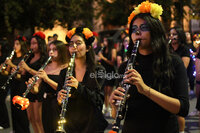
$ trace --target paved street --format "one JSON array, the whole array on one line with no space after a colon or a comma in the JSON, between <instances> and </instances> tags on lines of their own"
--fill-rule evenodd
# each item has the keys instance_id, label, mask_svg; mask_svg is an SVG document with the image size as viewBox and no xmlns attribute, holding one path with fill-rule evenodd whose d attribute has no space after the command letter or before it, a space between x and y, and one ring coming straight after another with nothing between
<instances>
[{"instance_id":1,"label":"paved street","mask_svg":"<svg viewBox=\"0 0 200 133\"><path fill-rule=\"evenodd\" d=\"M200 133L199 122L199 117L186 117L186 126L185 133ZM196 102L196 98L194 96L190 98L190 112L194 110ZM110 124L105 132L105 133L109 133L108 132L111 128L111 126L112 118L106 118L109 122ZM1 130L0 129L0 133L12 133L12 131L10 127L9 129ZM10 114L10 104L9 99L8 97L6 101L9 111L9 116ZM32 127L31 129L31 133L33 133Z\"/></svg>"}]
</instances>

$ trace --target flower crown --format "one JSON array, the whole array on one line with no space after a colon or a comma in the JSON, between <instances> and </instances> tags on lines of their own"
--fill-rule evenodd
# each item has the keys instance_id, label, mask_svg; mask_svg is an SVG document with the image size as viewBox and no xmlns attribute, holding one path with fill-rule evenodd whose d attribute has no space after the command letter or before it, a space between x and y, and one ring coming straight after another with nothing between
<instances>
[{"instance_id":1,"label":"flower crown","mask_svg":"<svg viewBox=\"0 0 200 133\"><path fill-rule=\"evenodd\" d=\"M137 15L141 13L150 13L152 17L159 19L160 15L162 15L163 10L161 6L162 5L155 4L157 3L152 3L148 1L144 2L143 2L136 7L132 12L128 18L128 24L130 24L133 18Z\"/></svg>"},{"instance_id":2,"label":"flower crown","mask_svg":"<svg viewBox=\"0 0 200 133\"><path fill-rule=\"evenodd\" d=\"M45 38L45 34L42 32L40 31L35 33L34 32L33 37L36 36L37 36L44 40Z\"/></svg>"},{"instance_id":3,"label":"flower crown","mask_svg":"<svg viewBox=\"0 0 200 133\"><path fill-rule=\"evenodd\" d=\"M93 32L88 28L83 28L82 33L84 35L87 40L91 37L93 36ZM73 36L77 31L78 33L77 28L74 28L70 30L67 32L67 36L70 40L72 36Z\"/></svg>"},{"instance_id":4,"label":"flower crown","mask_svg":"<svg viewBox=\"0 0 200 133\"><path fill-rule=\"evenodd\" d=\"M16 40L21 40L25 42L27 41L26 37L18 35L16 38Z\"/></svg>"},{"instance_id":5,"label":"flower crown","mask_svg":"<svg viewBox=\"0 0 200 133\"><path fill-rule=\"evenodd\" d=\"M200 38L200 34L194 34L193 39L196 39L197 37Z\"/></svg>"}]
</instances>

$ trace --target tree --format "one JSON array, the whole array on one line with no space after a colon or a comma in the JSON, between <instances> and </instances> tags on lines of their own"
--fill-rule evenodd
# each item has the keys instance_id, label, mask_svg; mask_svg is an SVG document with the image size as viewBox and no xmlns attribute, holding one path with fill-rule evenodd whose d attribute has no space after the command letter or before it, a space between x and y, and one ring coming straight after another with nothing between
<instances>
[{"instance_id":1,"label":"tree","mask_svg":"<svg viewBox=\"0 0 200 133\"><path fill-rule=\"evenodd\" d=\"M53 27L55 23L57 19L58 20L62 26L66 26L70 29L74 24L74 22L80 22L80 24L89 26L91 28L92 26L93 10L92 6L93 0L39 0L2 0L1 5L0 3L0 8L5 10L0 10L0 17L4 19L0 21L0 37L12 35L15 29L22 31L22 32L28 29L30 29L33 34L35 26L36 27L46 29L50 28L54 28Z\"/></svg>"},{"instance_id":2,"label":"tree","mask_svg":"<svg viewBox=\"0 0 200 133\"><path fill-rule=\"evenodd\" d=\"M106 0L98 0L100 6L103 7L101 11L100 11L98 15L101 16L99 15L103 14L103 22L104 26L109 25L107 24L118 25L126 25L127 23L127 19L133 9L133 7L137 5L146 0L136 0L138 1L130 0L113 0L112 3L110 3ZM168 30L170 26L171 21L173 20L171 17L172 12L171 11L171 7L173 8L175 12L174 17L175 15L174 20L178 22L178 23L182 25L182 23L184 15L185 11L184 13L183 7L186 5L190 5L190 0L151 0L158 4L162 5L163 9L164 9L162 17L162 21L166 29Z\"/></svg>"},{"instance_id":3,"label":"tree","mask_svg":"<svg viewBox=\"0 0 200 133\"><path fill-rule=\"evenodd\" d=\"M192 0L191 4L192 2L191 7L190 14L192 19L200 19L200 1L198 0Z\"/></svg>"}]
</instances>

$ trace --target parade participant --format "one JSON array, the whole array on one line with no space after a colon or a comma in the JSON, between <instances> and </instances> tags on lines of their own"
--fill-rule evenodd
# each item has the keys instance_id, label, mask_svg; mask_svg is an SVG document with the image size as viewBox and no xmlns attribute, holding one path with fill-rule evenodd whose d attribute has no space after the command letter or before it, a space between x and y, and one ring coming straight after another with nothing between
<instances>
[{"instance_id":1,"label":"parade participant","mask_svg":"<svg viewBox=\"0 0 200 133\"><path fill-rule=\"evenodd\" d=\"M113 90L115 84L115 80L117 80L113 77L111 76L116 72L115 69L116 55L117 57L116 49L114 48L114 44L113 39L105 37L103 41L103 45L104 49L100 52L98 53L99 59L101 63L104 67L106 70L106 75L111 75L110 77L108 76L105 77L105 81L103 86L104 90L104 98L105 96L104 105L103 112L105 116L111 116L111 109L109 103L109 98Z\"/></svg>"},{"instance_id":2,"label":"parade participant","mask_svg":"<svg viewBox=\"0 0 200 133\"><path fill-rule=\"evenodd\" d=\"M34 33L31 39L30 45L30 49L31 49L33 53L32 55L26 62L22 61L20 64L20 68L24 70L25 75L23 77L24 83L20 84L21 88L26 90L27 87L25 83L27 81L37 73L38 69L43 65L46 60L47 56L47 50L45 41L45 37L44 33L40 32L35 32L37 33ZM40 92L36 94L30 93L27 96L30 102L30 104L27 110L29 121L31 122L33 129L35 133L43 133L44 131L42 124L42 106L43 94L41 90Z\"/></svg>"},{"instance_id":3,"label":"parade participant","mask_svg":"<svg viewBox=\"0 0 200 133\"><path fill-rule=\"evenodd\" d=\"M184 65L182 61L178 56L170 54L167 44L167 41L164 28L159 19L160 15L161 15L163 10L161 6L157 4L146 1L137 6L134 10L129 17L129 22L130 26L129 33L130 41L128 51L128 55L130 59L132 50L137 40L140 42L135 62L134 63L134 68L129 70L125 71L127 61L121 65L119 69L120 75L125 73L125 77L123 78L123 82L131 85L128 92L129 96L126 103L128 107L126 112L125 119L122 131L124 133L145 133L149 132L154 133L178 133L179 129L176 115L185 116L188 114L189 106L187 79L187 76ZM116 117L117 109L116 100L122 100L124 95L125 88L117 87L117 89L113 91L110 100L112 107L112 113L113 117Z\"/></svg>"},{"instance_id":4,"label":"parade participant","mask_svg":"<svg viewBox=\"0 0 200 133\"><path fill-rule=\"evenodd\" d=\"M188 47L187 46L186 37L185 33L181 27L175 26L170 29L170 34L169 39L171 39L172 40L170 44L169 43L171 50L172 48L172 52L176 53L179 57L180 56L183 62L186 69L186 72L190 62L190 52ZM185 118L180 116L178 116L178 118L179 128L180 132L184 132L185 124Z\"/></svg>"},{"instance_id":5,"label":"parade participant","mask_svg":"<svg viewBox=\"0 0 200 133\"><path fill-rule=\"evenodd\" d=\"M45 133L54 133L56 129L57 123L59 116L59 109L57 103L57 97L56 92L59 74L61 69L65 69L63 68L66 67L66 63L68 62L69 57L69 53L67 53L67 49L65 44L61 41L55 40L56 41L52 41L49 45L49 56L53 57L52 58L50 63L48 64L47 65L44 70L39 70L36 75L39 77L39 78L35 84L33 89L36 94L41 88L44 93L44 99L42 103L42 121ZM31 78L30 80L29 78L28 84L32 84L34 79L35 78Z\"/></svg>"},{"instance_id":6,"label":"parade participant","mask_svg":"<svg viewBox=\"0 0 200 133\"><path fill-rule=\"evenodd\" d=\"M9 128L10 126L9 121L8 110L6 104L6 99L8 91L9 91L7 87L6 90L0 89L0 117L1 117L0 122L0 130L3 129ZM1 71L0 78L0 86L2 87L6 81L8 77L8 75L5 75L3 71L3 63L4 65L9 52L8 51L8 42L5 40L1 39L0 42L0 60L1 68L0 66Z\"/></svg>"},{"instance_id":7,"label":"parade participant","mask_svg":"<svg viewBox=\"0 0 200 133\"><path fill-rule=\"evenodd\" d=\"M11 102L11 106L12 122L13 132L18 133L30 133L29 124L27 113L27 111L26 110L22 110L24 111L18 109L12 104L12 100L10 100ZM15 71L17 67L17 66L23 58L24 56L27 52L28 51L27 40L24 36L17 36L14 42L14 47L15 53L12 59L10 59L6 60L6 62L10 68L11 71ZM18 84L24 83L23 78L22 80L21 75L23 75L24 74L19 72L19 74L12 78L12 79L8 85L7 83L7 86L10 90L11 95L11 99L13 99L14 96L18 95L22 95L24 91ZM20 74L20 77L19 75Z\"/></svg>"},{"instance_id":8,"label":"parade participant","mask_svg":"<svg viewBox=\"0 0 200 133\"><path fill-rule=\"evenodd\" d=\"M63 69L60 74L60 79L58 85L58 95L57 99L60 105L62 100L66 98L67 91L63 87L64 85L69 88L72 87L70 91L70 96L67 103L66 107L66 113L65 117L67 122L63 129L69 133L103 133L107 125L107 123L103 116L102 111L101 113L103 102L103 95L101 92L101 87L103 83L103 78L97 77L98 73L104 74L105 71L102 66L95 64L94 51L92 47L92 43L94 40L93 34L88 28L78 27L71 30L67 32L66 41L68 42L67 46L71 57L75 53L75 59L73 71L73 76L65 77L70 73L66 73L68 69ZM100 75L103 76L105 75Z\"/></svg>"}]
</instances>

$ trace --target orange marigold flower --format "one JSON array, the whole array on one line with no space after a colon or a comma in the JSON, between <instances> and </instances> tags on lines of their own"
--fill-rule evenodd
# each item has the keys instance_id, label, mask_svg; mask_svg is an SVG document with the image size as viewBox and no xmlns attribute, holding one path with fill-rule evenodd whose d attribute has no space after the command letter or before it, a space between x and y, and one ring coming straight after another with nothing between
<instances>
[{"instance_id":1,"label":"orange marigold flower","mask_svg":"<svg viewBox=\"0 0 200 133\"><path fill-rule=\"evenodd\" d=\"M162 14L163 11L162 6L159 5L155 3L152 3L148 1L144 2L143 2L137 6L134 10L130 15L128 18L128 24L130 24L133 18L137 15L141 13L150 13L152 17L157 18L155 19L159 19L159 18Z\"/></svg>"},{"instance_id":2,"label":"orange marigold flower","mask_svg":"<svg viewBox=\"0 0 200 133\"><path fill-rule=\"evenodd\" d=\"M67 37L71 39L71 38L75 33L76 28L73 28L73 29L67 32Z\"/></svg>"},{"instance_id":3,"label":"orange marigold flower","mask_svg":"<svg viewBox=\"0 0 200 133\"><path fill-rule=\"evenodd\" d=\"M136 16L135 15L133 11L128 18L128 24L130 24L132 19Z\"/></svg>"},{"instance_id":4,"label":"orange marigold flower","mask_svg":"<svg viewBox=\"0 0 200 133\"><path fill-rule=\"evenodd\" d=\"M91 30L87 28L83 28L83 32L82 32L85 36L86 40L87 39L93 36L93 32Z\"/></svg>"},{"instance_id":5,"label":"orange marigold flower","mask_svg":"<svg viewBox=\"0 0 200 133\"><path fill-rule=\"evenodd\" d=\"M143 13L149 13L151 9L151 3L148 1L144 2L142 2L139 8L142 14Z\"/></svg>"}]
</instances>

